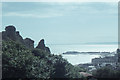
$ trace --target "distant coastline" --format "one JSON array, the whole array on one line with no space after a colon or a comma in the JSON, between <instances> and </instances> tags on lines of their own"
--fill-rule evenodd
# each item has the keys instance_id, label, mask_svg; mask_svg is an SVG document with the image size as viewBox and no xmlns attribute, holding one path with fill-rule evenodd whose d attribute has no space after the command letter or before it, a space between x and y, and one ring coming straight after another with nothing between
<instances>
[{"instance_id":1,"label":"distant coastline","mask_svg":"<svg viewBox=\"0 0 120 80\"><path fill-rule=\"evenodd\" d=\"M109 54L107 55L114 54L116 53L114 52L84 52L72 51L68 51L64 53L61 54L73 54L71 55L80 54L97 54L104 55Z\"/></svg>"}]
</instances>

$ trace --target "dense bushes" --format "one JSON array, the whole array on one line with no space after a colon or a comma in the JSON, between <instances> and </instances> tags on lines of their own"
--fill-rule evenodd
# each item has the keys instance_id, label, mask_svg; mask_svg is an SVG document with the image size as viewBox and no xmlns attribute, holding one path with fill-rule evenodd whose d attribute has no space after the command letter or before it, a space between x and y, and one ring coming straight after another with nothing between
<instances>
[{"instance_id":1,"label":"dense bushes","mask_svg":"<svg viewBox=\"0 0 120 80\"><path fill-rule=\"evenodd\" d=\"M120 76L120 67L119 67L115 69L116 68L110 68L112 67L104 66L106 67L102 67L93 72L93 75L98 78L119 78Z\"/></svg>"},{"instance_id":2,"label":"dense bushes","mask_svg":"<svg viewBox=\"0 0 120 80\"><path fill-rule=\"evenodd\" d=\"M97 70L93 71L93 75L98 78L120 78L120 49L117 49L118 61L116 67L114 67L110 66L110 65L99 68Z\"/></svg>"},{"instance_id":3,"label":"dense bushes","mask_svg":"<svg viewBox=\"0 0 120 80\"><path fill-rule=\"evenodd\" d=\"M39 57L34 56L31 51L27 49L23 46L17 43L12 42L14 41L10 41L8 42L3 42L3 48L2 46L3 54L3 67L2 65L3 71L3 78L36 78L34 77L41 78L49 78L50 76L50 74L53 69L54 68L50 68L52 67L46 64L48 63L43 59L40 60Z\"/></svg>"},{"instance_id":4,"label":"dense bushes","mask_svg":"<svg viewBox=\"0 0 120 80\"><path fill-rule=\"evenodd\" d=\"M79 70L69 63L64 59L61 57L63 56L61 56L50 54L42 50L38 49L27 49L24 45L17 43L14 41L3 41L2 50L3 51L2 58L3 63L2 64L2 68L3 76L1 77L6 78L81 78L81 75L79 74Z\"/></svg>"}]
</instances>

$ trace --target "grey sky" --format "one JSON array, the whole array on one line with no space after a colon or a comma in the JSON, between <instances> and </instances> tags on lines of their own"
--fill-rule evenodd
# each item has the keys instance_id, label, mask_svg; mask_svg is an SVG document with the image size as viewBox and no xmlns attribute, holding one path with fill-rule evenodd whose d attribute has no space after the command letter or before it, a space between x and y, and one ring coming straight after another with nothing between
<instances>
[{"instance_id":1,"label":"grey sky","mask_svg":"<svg viewBox=\"0 0 120 80\"><path fill-rule=\"evenodd\" d=\"M7 3L8 2L1 4L3 5L2 14L3 12L2 21L2 30L4 30L5 26L9 25L13 24L12 25L16 26L17 30L19 30L21 34L24 38L27 37L29 37L35 40L35 45L40 39L44 38L45 39L47 44L73 44L77 43L100 42L117 42L117 36L118 22L117 1L116 3L108 2L109 3L101 2L86 2L74 3L58 3L52 2L54 3L32 2L18 2L20 3L15 2Z\"/></svg>"}]
</instances>

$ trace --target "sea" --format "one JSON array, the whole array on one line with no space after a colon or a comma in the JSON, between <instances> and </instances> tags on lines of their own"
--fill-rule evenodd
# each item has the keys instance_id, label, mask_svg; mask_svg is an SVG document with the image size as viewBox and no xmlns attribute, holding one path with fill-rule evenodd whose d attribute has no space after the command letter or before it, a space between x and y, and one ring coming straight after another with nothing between
<instances>
[{"instance_id":1,"label":"sea","mask_svg":"<svg viewBox=\"0 0 120 80\"><path fill-rule=\"evenodd\" d=\"M62 55L62 57L68 61L70 63L74 65L83 64L87 63L91 63L91 60L94 58L98 58L102 56L99 54L94 53L90 54L92 53L86 54L62 54L69 51L85 52L109 52L113 53L117 50L118 46L119 45L114 44L110 45L49 45L51 44L47 45L50 49L52 54L58 55Z\"/></svg>"}]
</instances>

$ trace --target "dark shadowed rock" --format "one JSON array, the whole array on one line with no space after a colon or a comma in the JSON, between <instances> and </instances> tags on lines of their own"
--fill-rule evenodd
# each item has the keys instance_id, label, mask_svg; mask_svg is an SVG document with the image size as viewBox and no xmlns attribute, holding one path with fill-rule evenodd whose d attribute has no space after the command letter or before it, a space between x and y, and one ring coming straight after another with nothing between
<instances>
[{"instance_id":1,"label":"dark shadowed rock","mask_svg":"<svg viewBox=\"0 0 120 80\"><path fill-rule=\"evenodd\" d=\"M6 30L6 34L5 35L9 38L13 40L16 40L16 36L15 38L16 34L16 28L15 27L11 25L12 26L8 26L4 29Z\"/></svg>"},{"instance_id":2,"label":"dark shadowed rock","mask_svg":"<svg viewBox=\"0 0 120 80\"><path fill-rule=\"evenodd\" d=\"M25 38L27 39L24 39L24 44L25 42L26 47L30 48L34 48L34 41L29 38Z\"/></svg>"},{"instance_id":3,"label":"dark shadowed rock","mask_svg":"<svg viewBox=\"0 0 120 80\"><path fill-rule=\"evenodd\" d=\"M46 47L44 43L44 39L40 40L40 41L37 47L36 48L44 50L47 52L50 52L50 49L47 47Z\"/></svg>"},{"instance_id":4,"label":"dark shadowed rock","mask_svg":"<svg viewBox=\"0 0 120 80\"><path fill-rule=\"evenodd\" d=\"M5 31L2 31L2 39L5 40L11 40L24 44L24 42L22 36L18 33L20 32L15 30L17 29L13 26L7 26L5 29Z\"/></svg>"},{"instance_id":5,"label":"dark shadowed rock","mask_svg":"<svg viewBox=\"0 0 120 80\"><path fill-rule=\"evenodd\" d=\"M7 40L7 37L5 36L7 36L5 31L2 31L2 38L3 40Z\"/></svg>"},{"instance_id":6,"label":"dark shadowed rock","mask_svg":"<svg viewBox=\"0 0 120 80\"><path fill-rule=\"evenodd\" d=\"M2 31L2 39L6 41L8 40L12 40L20 43L24 45L28 48L34 48L34 41L29 38L23 39L18 30L17 32L16 29L14 26L10 25L11 26L7 26L5 29L5 31ZM40 40L40 41L37 47L36 48L43 50L50 53L50 49L49 48L45 46L44 41L44 39Z\"/></svg>"},{"instance_id":7,"label":"dark shadowed rock","mask_svg":"<svg viewBox=\"0 0 120 80\"><path fill-rule=\"evenodd\" d=\"M5 31L2 31L2 39L7 41L8 40L12 40L20 43L24 45L28 48L34 48L34 41L28 38L24 39L22 37L19 32L20 31L16 31L16 28L13 26L7 26L5 29Z\"/></svg>"},{"instance_id":8,"label":"dark shadowed rock","mask_svg":"<svg viewBox=\"0 0 120 80\"><path fill-rule=\"evenodd\" d=\"M50 53L50 51L49 47L45 47L46 51Z\"/></svg>"},{"instance_id":9,"label":"dark shadowed rock","mask_svg":"<svg viewBox=\"0 0 120 80\"><path fill-rule=\"evenodd\" d=\"M39 42L37 47L35 47L43 50L45 50L45 48L44 39L41 39L43 40L39 40L41 41Z\"/></svg>"},{"instance_id":10,"label":"dark shadowed rock","mask_svg":"<svg viewBox=\"0 0 120 80\"><path fill-rule=\"evenodd\" d=\"M19 31L16 31L16 41L21 43L24 44L24 41L22 37L19 33Z\"/></svg>"}]
</instances>

